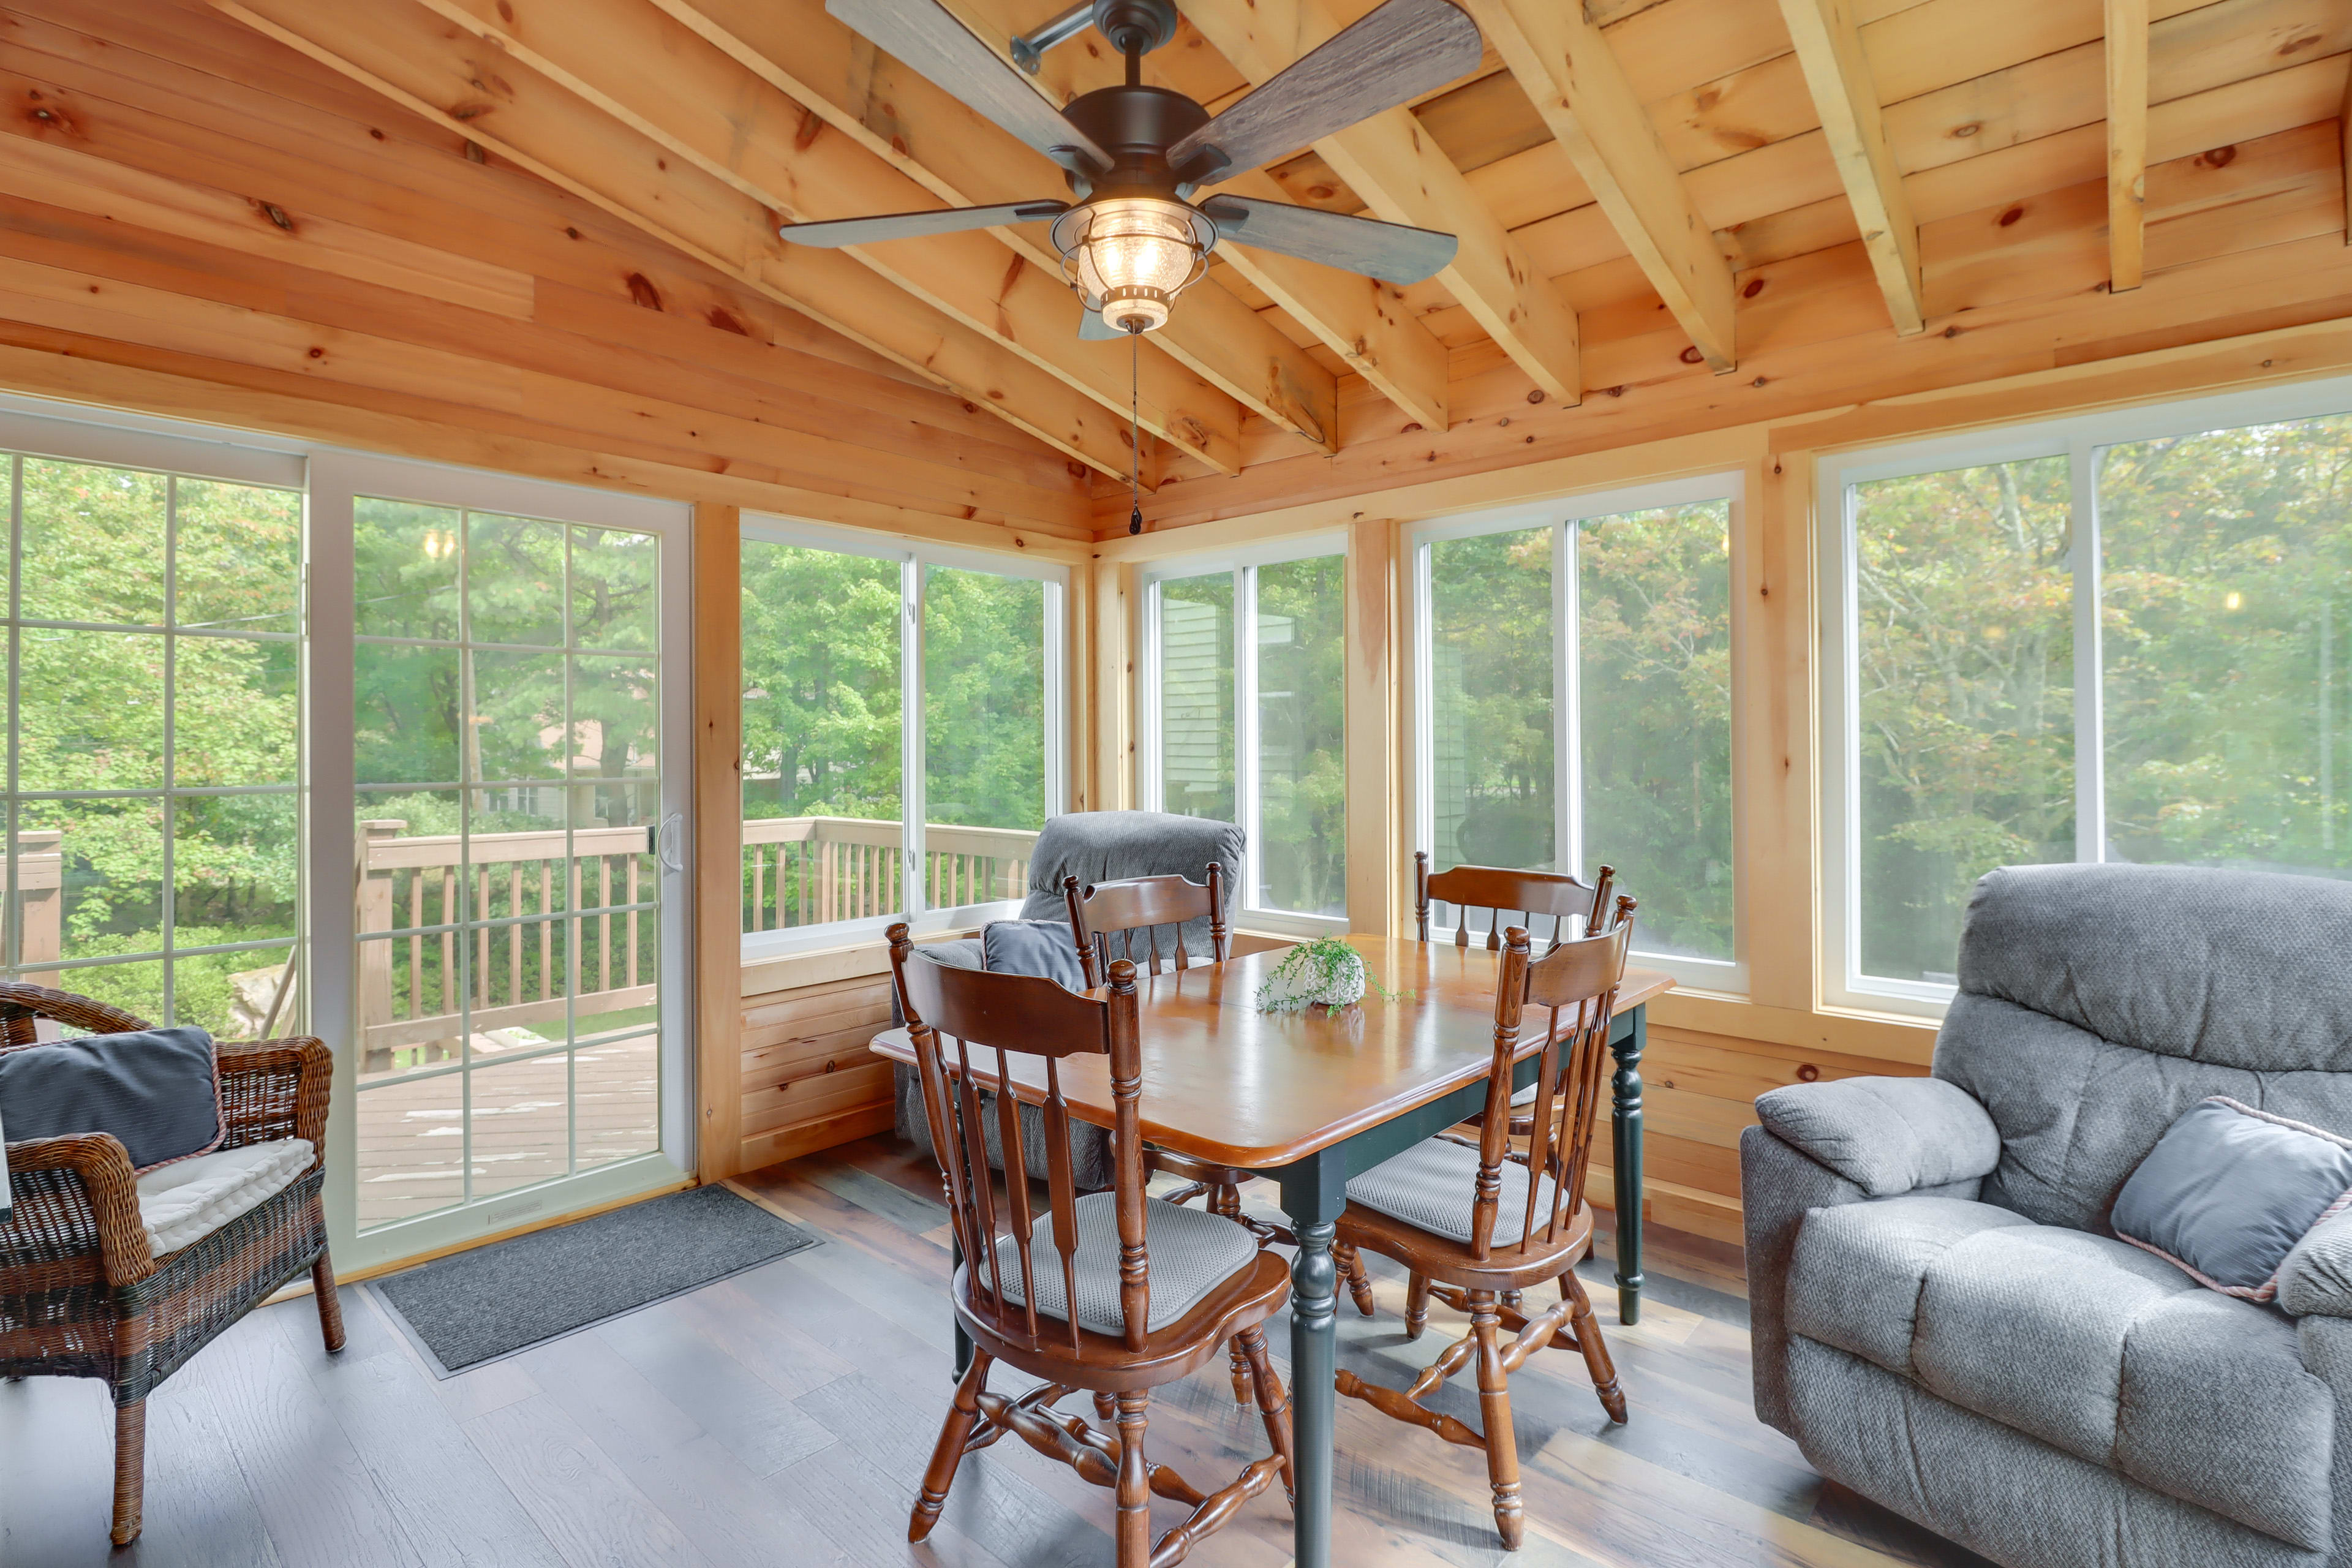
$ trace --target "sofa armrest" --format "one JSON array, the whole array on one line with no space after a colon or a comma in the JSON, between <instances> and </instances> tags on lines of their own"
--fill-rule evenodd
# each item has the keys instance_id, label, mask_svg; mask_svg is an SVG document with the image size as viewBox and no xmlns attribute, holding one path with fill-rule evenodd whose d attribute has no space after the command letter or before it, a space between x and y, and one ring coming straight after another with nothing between
<instances>
[{"instance_id":1,"label":"sofa armrest","mask_svg":"<svg viewBox=\"0 0 2352 1568\"><path fill-rule=\"evenodd\" d=\"M320 1038L298 1037L260 1042L224 1044L218 1047L221 1099L224 1115L224 1149L298 1137L310 1141L321 1162L325 1155L325 1131L332 1078L332 1055Z\"/></svg>"},{"instance_id":2,"label":"sofa armrest","mask_svg":"<svg viewBox=\"0 0 2352 1568\"><path fill-rule=\"evenodd\" d=\"M1984 1177L1994 1170L2002 1149L1998 1131L1985 1107L1957 1085L1933 1078L1864 1077L1788 1086L1767 1092L1755 1102L1759 1121L1772 1135L1858 1187L1868 1198L1885 1197Z\"/></svg>"},{"instance_id":3,"label":"sofa armrest","mask_svg":"<svg viewBox=\"0 0 2352 1568\"><path fill-rule=\"evenodd\" d=\"M2352 1320L2352 1209L2325 1219L2300 1240L2279 1267L2276 1302L2283 1310L2294 1317L2319 1316Z\"/></svg>"}]
</instances>

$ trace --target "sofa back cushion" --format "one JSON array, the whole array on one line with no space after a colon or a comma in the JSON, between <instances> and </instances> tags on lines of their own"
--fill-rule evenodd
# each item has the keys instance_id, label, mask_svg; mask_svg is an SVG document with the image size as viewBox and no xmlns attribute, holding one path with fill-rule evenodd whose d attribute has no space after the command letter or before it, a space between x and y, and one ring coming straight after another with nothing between
<instances>
[{"instance_id":1,"label":"sofa back cushion","mask_svg":"<svg viewBox=\"0 0 2352 1568\"><path fill-rule=\"evenodd\" d=\"M1179 875L1200 883L1213 859L1223 867L1228 925L1240 901L1243 831L1232 823L1159 812L1108 811L1064 814L1048 820L1034 845L1030 864L1029 890L1020 913L1024 919L1068 921L1062 885L1064 877L1076 875L1082 888L1094 883L1149 876ZM1197 954L1210 952L1209 921L1202 917L1181 927L1186 951Z\"/></svg>"},{"instance_id":2,"label":"sofa back cushion","mask_svg":"<svg viewBox=\"0 0 2352 1568\"><path fill-rule=\"evenodd\" d=\"M2002 868L1979 881L1960 941L1959 991L1939 1033L1933 1072L1968 1090L1987 1107L2002 1136L2002 1157L1983 1195L2042 1223L2110 1234L2107 1215L2123 1184L2175 1120L2202 1098L2221 1094L2284 1117L2352 1134L2352 883L2263 873L2165 867L2067 865Z\"/></svg>"}]
</instances>

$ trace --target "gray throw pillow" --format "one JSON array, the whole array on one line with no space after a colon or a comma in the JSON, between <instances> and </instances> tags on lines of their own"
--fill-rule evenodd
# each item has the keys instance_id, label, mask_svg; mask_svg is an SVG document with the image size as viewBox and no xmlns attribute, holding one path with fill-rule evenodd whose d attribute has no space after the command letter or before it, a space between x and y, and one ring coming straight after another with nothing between
<instances>
[{"instance_id":1,"label":"gray throw pillow","mask_svg":"<svg viewBox=\"0 0 2352 1568\"><path fill-rule=\"evenodd\" d=\"M1024 974L1052 979L1074 993L1087 988L1070 925L1066 921L1018 919L991 921L982 931L982 967L992 972Z\"/></svg>"},{"instance_id":2,"label":"gray throw pillow","mask_svg":"<svg viewBox=\"0 0 2352 1568\"><path fill-rule=\"evenodd\" d=\"M2119 1237L2177 1264L2200 1283L2226 1294L2257 1301L2270 1301L2277 1290L2279 1268L2313 1227L2352 1205L2352 1140L2217 1096L2202 1100L2177 1120L2136 1169L2117 1197L2110 1223Z\"/></svg>"},{"instance_id":3,"label":"gray throw pillow","mask_svg":"<svg viewBox=\"0 0 2352 1568\"><path fill-rule=\"evenodd\" d=\"M215 1150L225 1137L215 1043L208 1032L191 1026L69 1038L0 1052L0 1119L15 1142L103 1131L119 1139L137 1173Z\"/></svg>"}]
</instances>

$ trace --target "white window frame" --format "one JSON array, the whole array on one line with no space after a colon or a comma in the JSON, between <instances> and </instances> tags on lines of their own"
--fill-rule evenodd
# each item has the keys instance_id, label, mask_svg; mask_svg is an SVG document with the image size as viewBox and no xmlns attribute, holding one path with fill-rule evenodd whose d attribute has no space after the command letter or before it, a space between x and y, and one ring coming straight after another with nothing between
<instances>
[{"instance_id":1,"label":"white window frame","mask_svg":"<svg viewBox=\"0 0 2352 1568\"><path fill-rule=\"evenodd\" d=\"M330 1234L341 1268L356 1270L476 1240L540 1216L617 1202L668 1185L696 1168L698 1133L693 1041L692 909L687 872L692 825L691 581L686 542L692 509L684 502L398 458L320 448L309 464L308 526L311 586L305 645L310 709L309 868L314 887L348 887L357 853L355 760L354 506L359 497L380 497L576 524L646 531L659 540L659 663L664 689L657 741L661 800L656 879L661 912L658 1150L357 1233L356 1137L330 1139L327 1203ZM335 1113L357 1126L359 992L357 911L348 897L316 901L306 925L311 945L312 1028L336 1048Z\"/></svg>"},{"instance_id":2,"label":"white window frame","mask_svg":"<svg viewBox=\"0 0 2352 1568\"><path fill-rule=\"evenodd\" d=\"M1816 535L1822 647L1820 687L1822 839L1821 984L1824 1004L1836 1008L1939 1018L1958 990L1955 985L1864 975L1860 964L1860 746L1853 722L1859 705L1854 485L1873 480L2062 456L2069 458L2071 608L2073 612L2076 862L2092 864L2105 858L2103 654L2100 616L2102 540L2095 484L2099 452L2108 446L2352 413L2352 377L2329 379L2000 426L1955 436L1824 455L1816 461Z\"/></svg>"},{"instance_id":3,"label":"white window frame","mask_svg":"<svg viewBox=\"0 0 2352 1568\"><path fill-rule=\"evenodd\" d=\"M227 439L204 427L110 410L80 410L20 395L0 393L0 453L131 469L179 478L261 486L305 493L306 464L299 447L262 437ZM171 954L250 949L257 955L296 952L298 966L307 967L310 879L306 859L298 853L293 939L272 939L220 949L182 949L172 940L176 923L175 893L168 868L163 868L159 939ZM298 830L310 806L300 773L311 742L310 705L302 671L303 622L307 616L308 568L305 564L294 636L271 639L291 642L297 650L298 773L290 792L275 786L206 790L209 795L280 794L296 802ZM152 959L65 959L35 972L55 974L56 984L70 992L79 971ZM12 560L3 585L21 595L24 563ZM163 733L167 749L174 741L172 695L167 694ZM299 985L287 1033L307 1010ZM6 763L9 793L14 795L17 760L12 752ZM132 793L161 797L183 792L160 785ZM13 920L7 921L11 959L22 933ZM164 987L168 1015L173 977L167 965ZM13 648L5 679L16 679ZM175 608L167 605L166 623L176 626ZM8 879L0 873L0 896L5 896ZM150 635L204 636L203 632L163 634Z\"/></svg>"},{"instance_id":4,"label":"white window frame","mask_svg":"<svg viewBox=\"0 0 2352 1568\"><path fill-rule=\"evenodd\" d=\"M1406 807L1413 850L1434 852L1433 610L1431 546L1438 542L1548 527L1552 535L1555 792L1555 840L1566 867L1584 866L1577 546L1581 522L1632 512L1716 501L1727 503L1730 552L1730 615L1736 682L1744 616L1746 561L1740 543L1747 488L1743 469L1573 494L1536 502L1418 523L1406 531L1406 553L1412 567L1407 605L1407 640L1412 655L1407 693L1409 752ZM1636 923L1633 952L1645 965L1671 973L1682 986L1721 995L1745 995L1748 989L1747 841L1739 798L1738 763L1747 721L1736 698L1732 705L1730 747L1733 773L1732 869L1734 883L1733 957L1727 961L1651 952L1642 947L1643 927Z\"/></svg>"},{"instance_id":5,"label":"white window frame","mask_svg":"<svg viewBox=\"0 0 2352 1568\"><path fill-rule=\"evenodd\" d=\"M1161 584L1229 572L1234 583L1234 792L1237 823L1244 836L1241 887L1233 911L1253 929L1273 934L1311 937L1341 934L1350 929L1348 919L1273 909L1256 903L1261 873L1256 641L1255 637L1255 569L1301 560L1349 555L1349 535L1337 530L1292 536L1254 546L1173 557L1154 562L1140 574L1141 621L1136 692L1137 732L1137 800L1145 810L1165 810L1161 716Z\"/></svg>"},{"instance_id":6,"label":"white window frame","mask_svg":"<svg viewBox=\"0 0 2352 1568\"><path fill-rule=\"evenodd\" d=\"M305 495L305 551L298 668L302 726L299 800L302 834L296 943L300 954L297 992L301 1026L327 1042L336 1059L332 1116L348 1130L354 1111L358 957L350 887L357 837L348 804L353 797L353 686L350 499L355 489L613 527L650 527L662 535L661 659L678 700L687 692L689 574L685 563L686 504L488 471L362 453L289 438L0 392L0 451L297 489ZM348 1273L509 1226L550 1209L593 1206L669 1185L695 1168L697 1127L691 1043L691 901L685 897L683 847L691 839L691 724L665 714L660 741L664 844L681 857L665 855L659 878L669 931L659 969L663 1000L659 1151L356 1235L355 1142L348 1136L330 1140L326 1204L330 1238L339 1264ZM339 506L341 526L321 526Z\"/></svg>"},{"instance_id":7,"label":"white window frame","mask_svg":"<svg viewBox=\"0 0 2352 1568\"><path fill-rule=\"evenodd\" d=\"M747 510L740 521L742 540L894 562L900 565L900 613L902 913L741 933L741 953L744 963L879 940L890 925L904 918L916 936L963 929L1018 914L1022 898L930 909L922 879L927 826L924 662L922 648L924 568L937 566L1041 582L1044 585L1045 820L1068 810L1068 641L1069 572L1066 566L981 551L913 542Z\"/></svg>"}]
</instances>

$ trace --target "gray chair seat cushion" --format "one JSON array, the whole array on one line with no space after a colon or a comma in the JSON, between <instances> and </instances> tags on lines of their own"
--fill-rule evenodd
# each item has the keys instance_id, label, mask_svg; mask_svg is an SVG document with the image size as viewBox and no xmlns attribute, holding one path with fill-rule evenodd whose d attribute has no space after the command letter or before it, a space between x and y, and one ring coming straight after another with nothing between
<instances>
[{"instance_id":1,"label":"gray chair seat cushion","mask_svg":"<svg viewBox=\"0 0 2352 1568\"><path fill-rule=\"evenodd\" d=\"M2329 1540L2329 1471L2336 1414L2327 1384L2305 1369L2293 1324L2276 1310L2207 1290L2172 1264L2113 1238L2038 1224L1993 1205L1914 1195L1814 1210L1804 1219L1790 1275L1789 1323L1793 1333L1865 1359L1967 1410L2298 1547L2324 1550Z\"/></svg>"},{"instance_id":2,"label":"gray chair seat cushion","mask_svg":"<svg viewBox=\"0 0 2352 1568\"><path fill-rule=\"evenodd\" d=\"M1444 1238L1467 1243L1471 1241L1475 1185L1479 1167L1478 1151L1443 1138L1432 1138L1350 1179L1346 1188L1349 1201ZM1498 1211L1493 1235L1495 1245L1515 1244L1521 1235L1528 1203L1528 1173L1525 1166L1507 1163L1503 1166ZM1548 1175L1541 1179L1537 1201L1538 1226L1554 1201L1554 1184Z\"/></svg>"},{"instance_id":3,"label":"gray chair seat cushion","mask_svg":"<svg viewBox=\"0 0 2352 1568\"><path fill-rule=\"evenodd\" d=\"M1144 1204L1150 1283L1148 1329L1155 1331L1177 1321L1225 1281L1255 1264L1259 1248L1255 1236L1224 1216L1155 1200ZM1125 1320L1119 1296L1120 1240L1118 1230L1115 1193L1098 1193L1077 1198L1075 1207L1078 1245L1072 1258L1078 1326L1108 1336L1125 1333ZM1067 1321L1061 1255L1055 1249L1050 1215L1039 1215L1031 1247L1031 1265L1040 1315ZM1018 1250L1011 1236L997 1241L998 1268L1006 1300L1026 1304Z\"/></svg>"}]
</instances>

